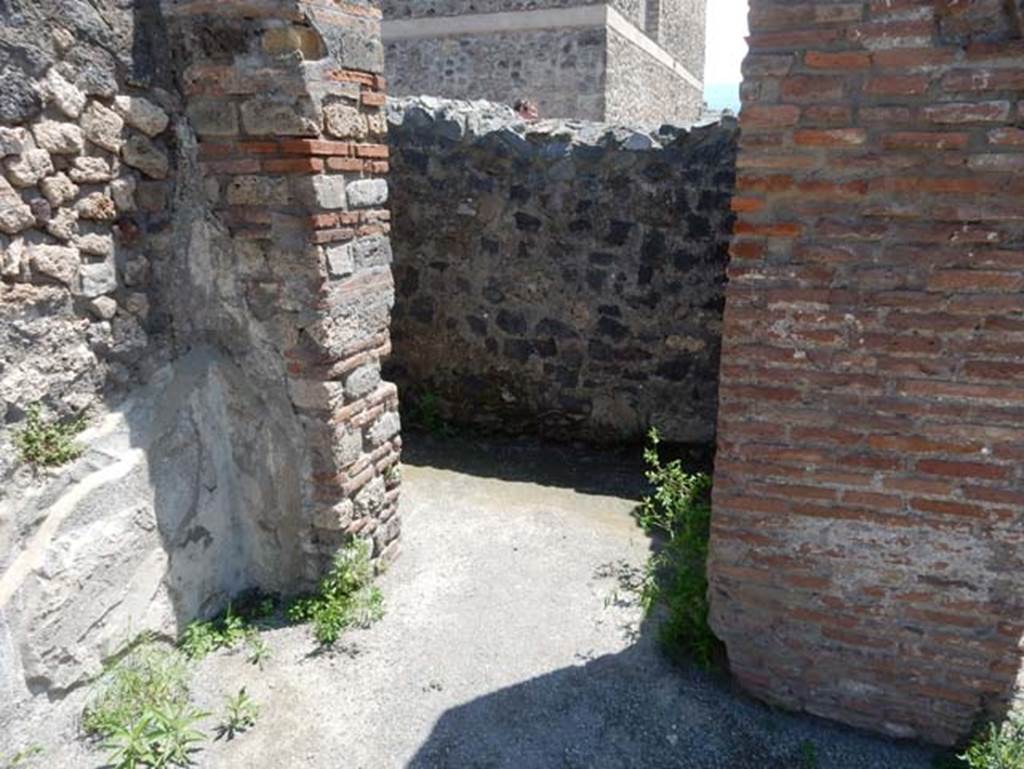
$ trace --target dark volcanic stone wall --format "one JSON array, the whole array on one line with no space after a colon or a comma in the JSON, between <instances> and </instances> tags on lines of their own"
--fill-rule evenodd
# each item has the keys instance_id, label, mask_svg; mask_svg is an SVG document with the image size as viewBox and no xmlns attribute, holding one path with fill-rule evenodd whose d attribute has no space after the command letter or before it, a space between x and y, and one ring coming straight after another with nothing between
<instances>
[{"instance_id":1,"label":"dark volcanic stone wall","mask_svg":"<svg viewBox=\"0 0 1024 769\"><path fill-rule=\"evenodd\" d=\"M414 413L419 400L448 421L508 432L534 432L553 437L608 441L637 439L653 424L675 442L707 442L714 434L722 312L736 137L734 122L650 135L600 124L556 122L522 123L508 109L484 103L448 102L425 98L392 102L389 108L397 296L393 327L394 354L389 375L399 383Z\"/></svg>"}]
</instances>

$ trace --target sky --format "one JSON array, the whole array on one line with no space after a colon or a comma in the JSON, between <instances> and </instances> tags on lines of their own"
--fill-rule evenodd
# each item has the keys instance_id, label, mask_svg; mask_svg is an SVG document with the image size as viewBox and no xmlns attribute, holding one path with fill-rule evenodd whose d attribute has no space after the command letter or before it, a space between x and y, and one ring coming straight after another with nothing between
<instances>
[{"instance_id":1,"label":"sky","mask_svg":"<svg viewBox=\"0 0 1024 769\"><path fill-rule=\"evenodd\" d=\"M705 78L705 98L710 108L715 109L728 108L739 111L739 86L741 79L741 64L747 50L745 38L748 33L747 15L748 11L748 0L708 0L707 56Z\"/></svg>"}]
</instances>

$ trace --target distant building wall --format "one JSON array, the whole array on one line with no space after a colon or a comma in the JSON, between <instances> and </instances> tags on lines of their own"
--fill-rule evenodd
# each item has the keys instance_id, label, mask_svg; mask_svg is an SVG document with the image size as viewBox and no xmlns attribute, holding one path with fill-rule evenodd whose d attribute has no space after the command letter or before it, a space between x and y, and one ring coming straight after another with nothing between
<instances>
[{"instance_id":1,"label":"distant building wall","mask_svg":"<svg viewBox=\"0 0 1024 769\"><path fill-rule=\"evenodd\" d=\"M537 103L543 117L627 121L632 124L689 123L698 117L702 106L704 42L704 0L664 0L656 5L648 0L620 0L587 4L579 0L551 0L528 4L503 0L470 3L465 0L435 0L418 4L385 2L385 36L389 81L396 96L433 95L449 98L482 99L508 104L525 97ZM651 32L652 17L658 26Z\"/></svg>"},{"instance_id":2,"label":"distant building wall","mask_svg":"<svg viewBox=\"0 0 1024 769\"><path fill-rule=\"evenodd\" d=\"M607 32L608 61L603 120L626 124L686 124L692 122L701 112L703 101L702 88L669 61L639 47L614 29Z\"/></svg>"},{"instance_id":3,"label":"distant building wall","mask_svg":"<svg viewBox=\"0 0 1024 769\"><path fill-rule=\"evenodd\" d=\"M480 99L509 104L520 98L528 98L537 104L542 115L571 115L584 119L600 120L605 112L605 75L607 56L607 32L601 27L535 30L533 31L394 40L387 42L386 57L391 87L400 95L441 94L455 98Z\"/></svg>"},{"instance_id":4,"label":"distant building wall","mask_svg":"<svg viewBox=\"0 0 1024 769\"><path fill-rule=\"evenodd\" d=\"M652 36L665 50L686 67L693 75L702 80L705 67L706 35L706 12L708 0L658 0L660 8L660 16L657 23L657 34ZM649 29L652 22L648 17L647 24Z\"/></svg>"}]
</instances>

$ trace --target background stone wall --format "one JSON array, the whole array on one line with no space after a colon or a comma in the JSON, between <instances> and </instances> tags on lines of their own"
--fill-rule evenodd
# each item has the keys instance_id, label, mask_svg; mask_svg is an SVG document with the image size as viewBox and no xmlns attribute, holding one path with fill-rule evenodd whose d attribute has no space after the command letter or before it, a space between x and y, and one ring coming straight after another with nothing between
<instances>
[{"instance_id":1,"label":"background stone wall","mask_svg":"<svg viewBox=\"0 0 1024 769\"><path fill-rule=\"evenodd\" d=\"M660 125L664 122L674 125L688 125L703 109L703 92L677 73L613 30L608 30L607 37L608 59L604 120L627 125Z\"/></svg>"},{"instance_id":2,"label":"background stone wall","mask_svg":"<svg viewBox=\"0 0 1024 769\"><path fill-rule=\"evenodd\" d=\"M421 99L394 101L388 107L393 164L397 300L393 328L395 351L390 371L408 398L437 397L444 418L489 429L606 441L638 440L654 424L674 441L708 442L714 431L720 327L736 132L733 123L651 135L597 124L549 122L525 125L501 106Z\"/></svg>"},{"instance_id":3,"label":"background stone wall","mask_svg":"<svg viewBox=\"0 0 1024 769\"><path fill-rule=\"evenodd\" d=\"M385 19L398 18L409 18L484 13L572 7L587 4L581 0L419 0L412 2L405 0L382 0L381 7ZM622 2L635 2L635 0L618 0Z\"/></svg>"},{"instance_id":4,"label":"background stone wall","mask_svg":"<svg viewBox=\"0 0 1024 769\"><path fill-rule=\"evenodd\" d=\"M744 65L742 135L726 319L710 575L713 624L728 646L731 669L745 686L773 702L899 736L950 743L970 731L977 717L1001 717L1021 689L1024 627L1024 540L1021 535L1024 476L1024 276L1024 58L1020 23L1005 2L792 2L753 0L751 52Z\"/></svg>"},{"instance_id":5,"label":"background stone wall","mask_svg":"<svg viewBox=\"0 0 1024 769\"><path fill-rule=\"evenodd\" d=\"M191 619L220 611L237 592L253 587L287 594L310 587L340 544L353 536L369 538L381 560L396 553L399 432L396 390L380 377L394 292L390 269L389 224L380 13L371 2L286 4L254 14L250 1L97 5L85 0L8 0L0 33L4 89L0 104L0 264L0 390L6 422L0 434L0 734L25 698L57 699L99 671L103 659L144 629L175 637ZM78 438L85 455L68 468L36 471L19 462L11 440L35 400L51 415L88 410L89 430Z\"/></svg>"},{"instance_id":6,"label":"background stone wall","mask_svg":"<svg viewBox=\"0 0 1024 769\"><path fill-rule=\"evenodd\" d=\"M480 99L509 104L526 97L539 105L541 116L650 125L687 124L699 117L703 102L702 90L621 32L627 25L611 23L595 14L595 26L561 26L552 18L550 28L517 30L496 26L493 31L419 33L387 39L387 67L393 93L399 96L431 95L459 99ZM565 0L531 3L492 1L480 4L451 0L447 2L384 3L385 19L398 22L415 18L454 17L488 13L587 8L594 10L614 8L633 26L640 37L647 35L699 79L703 76L705 0L673 0L653 9L660 22L651 29L647 0L616 0L605 5Z\"/></svg>"},{"instance_id":7,"label":"background stone wall","mask_svg":"<svg viewBox=\"0 0 1024 769\"><path fill-rule=\"evenodd\" d=\"M702 81L705 67L706 36L707 22L706 16L708 0L656 0L658 17L656 34L652 34L653 38L688 69L687 70ZM648 14L648 30L652 22L650 8Z\"/></svg>"},{"instance_id":8,"label":"background stone wall","mask_svg":"<svg viewBox=\"0 0 1024 769\"><path fill-rule=\"evenodd\" d=\"M605 112L605 74L607 58L607 35L604 28L564 29L389 41L385 48L391 92L401 95L431 94L462 98L476 98L511 104L521 98L528 98L537 104L542 115L571 115L586 119L601 119Z\"/></svg>"}]
</instances>

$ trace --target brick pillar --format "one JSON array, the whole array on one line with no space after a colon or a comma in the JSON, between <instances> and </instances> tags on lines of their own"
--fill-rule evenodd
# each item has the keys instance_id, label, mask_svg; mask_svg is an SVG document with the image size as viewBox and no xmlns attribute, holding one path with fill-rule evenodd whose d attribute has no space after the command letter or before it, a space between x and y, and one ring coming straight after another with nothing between
<instances>
[{"instance_id":1,"label":"brick pillar","mask_svg":"<svg viewBox=\"0 0 1024 769\"><path fill-rule=\"evenodd\" d=\"M399 530L397 509L400 430L395 386L380 380L380 360L390 352L389 326L393 295L389 234L385 101L379 9L367 0L201 0L165 2L164 9L177 43L189 123L196 136L202 182L215 214L234 244L236 269L245 282L247 323L253 325L261 356L276 359L295 413L304 430L306 454L292 458L302 484L303 510L280 512L299 530L310 579L318 575L335 549L353 535L373 539L376 555L386 559L395 555Z\"/></svg>"},{"instance_id":2,"label":"brick pillar","mask_svg":"<svg viewBox=\"0 0 1024 769\"><path fill-rule=\"evenodd\" d=\"M918 0L859 2L751 0L752 49L744 65L742 136L722 368L721 405L710 577L713 625L728 647L731 669L748 690L775 703L895 735L949 743L968 732L978 715L1002 716L1020 692L1024 627L1024 141L1024 47L1012 5L996 0L961 4Z\"/></svg>"}]
</instances>

